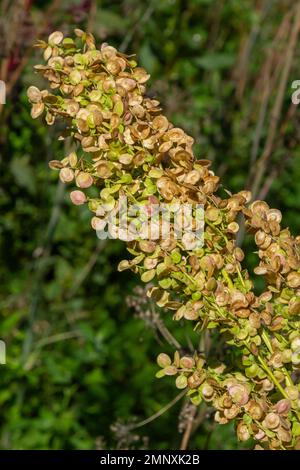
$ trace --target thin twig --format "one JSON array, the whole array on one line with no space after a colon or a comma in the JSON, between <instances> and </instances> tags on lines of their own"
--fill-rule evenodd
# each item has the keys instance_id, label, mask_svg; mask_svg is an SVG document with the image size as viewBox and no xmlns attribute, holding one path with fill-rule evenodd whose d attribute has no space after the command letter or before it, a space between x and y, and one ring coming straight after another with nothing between
<instances>
[{"instance_id":1,"label":"thin twig","mask_svg":"<svg viewBox=\"0 0 300 470\"><path fill-rule=\"evenodd\" d=\"M189 441L191 436L194 420L197 411L197 407L195 406L191 406L187 419L187 424L185 430L180 446L180 450L186 450L188 446Z\"/></svg>"},{"instance_id":2,"label":"thin twig","mask_svg":"<svg viewBox=\"0 0 300 470\"><path fill-rule=\"evenodd\" d=\"M181 345L171 333L166 326L160 316L158 312L156 312L153 302L151 302L150 305L152 312L154 323L158 330L164 338L170 345L176 349L181 349L182 347Z\"/></svg>"},{"instance_id":3,"label":"thin twig","mask_svg":"<svg viewBox=\"0 0 300 470\"><path fill-rule=\"evenodd\" d=\"M186 390L184 390L178 394L174 399L162 408L157 412L148 418L135 424L128 426L128 430L132 431L130 430L136 429L148 424L161 416L171 408L187 393Z\"/></svg>"},{"instance_id":4,"label":"thin twig","mask_svg":"<svg viewBox=\"0 0 300 470\"><path fill-rule=\"evenodd\" d=\"M60 333L44 338L40 340L35 344L35 348L38 349L44 347L44 346L69 339L80 337L83 335L80 331L70 331L68 332Z\"/></svg>"}]
</instances>

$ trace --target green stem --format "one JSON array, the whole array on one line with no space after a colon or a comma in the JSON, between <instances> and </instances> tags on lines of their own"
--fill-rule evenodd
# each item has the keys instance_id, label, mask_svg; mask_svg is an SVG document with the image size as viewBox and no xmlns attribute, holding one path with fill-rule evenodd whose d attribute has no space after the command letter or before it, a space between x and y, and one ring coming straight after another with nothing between
<instances>
[{"instance_id":1,"label":"green stem","mask_svg":"<svg viewBox=\"0 0 300 470\"><path fill-rule=\"evenodd\" d=\"M273 354L273 350L270 340L266 331L264 329L262 333L262 338L270 353Z\"/></svg>"},{"instance_id":2,"label":"green stem","mask_svg":"<svg viewBox=\"0 0 300 470\"><path fill-rule=\"evenodd\" d=\"M270 353L273 354L273 350L271 342L266 330L263 330L262 335L261 335L263 340L267 347ZM294 385L294 384L289 374L289 373L285 367L283 367L283 370L285 374L286 379L289 385Z\"/></svg>"},{"instance_id":3,"label":"green stem","mask_svg":"<svg viewBox=\"0 0 300 470\"><path fill-rule=\"evenodd\" d=\"M284 398L289 399L289 397L284 390L276 378L273 373L265 362L263 358L259 355L258 354L258 359L264 369L268 375L269 377L276 386L281 393L284 397Z\"/></svg>"},{"instance_id":4,"label":"green stem","mask_svg":"<svg viewBox=\"0 0 300 470\"><path fill-rule=\"evenodd\" d=\"M240 270L238 266L236 266L236 271L237 269L238 276L243 287L246 288L246 286Z\"/></svg>"},{"instance_id":5,"label":"green stem","mask_svg":"<svg viewBox=\"0 0 300 470\"><path fill-rule=\"evenodd\" d=\"M234 289L234 286L231 279L228 274L226 270L225 269L224 267L222 270L222 273L230 289Z\"/></svg>"}]
</instances>

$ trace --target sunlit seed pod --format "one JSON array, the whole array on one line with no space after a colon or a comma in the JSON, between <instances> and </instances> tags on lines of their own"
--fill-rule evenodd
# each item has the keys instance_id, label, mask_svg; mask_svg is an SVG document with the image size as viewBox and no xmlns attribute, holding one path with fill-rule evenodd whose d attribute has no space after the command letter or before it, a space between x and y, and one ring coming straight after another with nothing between
<instances>
[{"instance_id":1,"label":"sunlit seed pod","mask_svg":"<svg viewBox=\"0 0 300 470\"><path fill-rule=\"evenodd\" d=\"M164 116L163 115L159 115L154 118L152 122L152 126L154 130L161 131L163 132L167 130L169 125L168 119Z\"/></svg>"},{"instance_id":2,"label":"sunlit seed pod","mask_svg":"<svg viewBox=\"0 0 300 470\"><path fill-rule=\"evenodd\" d=\"M120 163L122 163L124 165L129 165L131 164L133 159L133 155L129 154L123 154L121 155L120 155L118 159Z\"/></svg>"},{"instance_id":3,"label":"sunlit seed pod","mask_svg":"<svg viewBox=\"0 0 300 470\"><path fill-rule=\"evenodd\" d=\"M89 136L85 137L83 137L81 141L81 144L83 148L84 149L91 146L92 144L93 146L94 141L93 137Z\"/></svg>"},{"instance_id":4,"label":"sunlit seed pod","mask_svg":"<svg viewBox=\"0 0 300 470\"><path fill-rule=\"evenodd\" d=\"M240 406L244 405L248 402L249 398L249 392L246 386L241 384L237 384L228 388L228 392L232 399L234 403L238 404Z\"/></svg>"},{"instance_id":5,"label":"sunlit seed pod","mask_svg":"<svg viewBox=\"0 0 300 470\"><path fill-rule=\"evenodd\" d=\"M30 86L27 91L27 95L29 99L32 103L37 103L41 101L42 97L41 91L36 87L34 86Z\"/></svg>"},{"instance_id":6,"label":"sunlit seed pod","mask_svg":"<svg viewBox=\"0 0 300 470\"><path fill-rule=\"evenodd\" d=\"M270 245L272 240L271 236L265 233L264 231L260 230L256 232L255 237L255 241L258 246L262 249L267 249Z\"/></svg>"},{"instance_id":7,"label":"sunlit seed pod","mask_svg":"<svg viewBox=\"0 0 300 470\"><path fill-rule=\"evenodd\" d=\"M250 210L251 210L253 214L265 214L269 209L269 208L268 204L264 201L254 201L250 206Z\"/></svg>"},{"instance_id":8,"label":"sunlit seed pod","mask_svg":"<svg viewBox=\"0 0 300 470\"><path fill-rule=\"evenodd\" d=\"M70 67L74 65L74 58L70 55L71 56L67 56L63 59L65 60L65 64Z\"/></svg>"},{"instance_id":9,"label":"sunlit seed pod","mask_svg":"<svg viewBox=\"0 0 300 470\"><path fill-rule=\"evenodd\" d=\"M79 108L80 108L79 103L74 100L65 100L65 102L66 112L72 117L76 116L77 112L78 114Z\"/></svg>"},{"instance_id":10,"label":"sunlit seed pod","mask_svg":"<svg viewBox=\"0 0 300 470\"><path fill-rule=\"evenodd\" d=\"M239 247L235 247L234 250L233 254L237 261L241 262L241 260L242 262L245 256L243 250Z\"/></svg>"},{"instance_id":11,"label":"sunlit seed pod","mask_svg":"<svg viewBox=\"0 0 300 470\"><path fill-rule=\"evenodd\" d=\"M45 61L48 61L50 58L52 54L52 48L53 47L49 46L44 50L43 56Z\"/></svg>"},{"instance_id":12,"label":"sunlit seed pod","mask_svg":"<svg viewBox=\"0 0 300 470\"><path fill-rule=\"evenodd\" d=\"M75 168L77 164L78 160L77 155L75 152L71 152L68 156L69 163L72 168Z\"/></svg>"},{"instance_id":13,"label":"sunlit seed pod","mask_svg":"<svg viewBox=\"0 0 300 470\"><path fill-rule=\"evenodd\" d=\"M43 102L37 102L39 103L34 103L31 109L31 117L34 119L38 118L43 112L45 108L45 106Z\"/></svg>"},{"instance_id":14,"label":"sunlit seed pod","mask_svg":"<svg viewBox=\"0 0 300 470\"><path fill-rule=\"evenodd\" d=\"M59 176L61 181L65 183L69 183L69 182L73 181L74 177L74 173L72 169L68 168L62 168L60 171Z\"/></svg>"},{"instance_id":15,"label":"sunlit seed pod","mask_svg":"<svg viewBox=\"0 0 300 470\"><path fill-rule=\"evenodd\" d=\"M251 192L247 190L243 190L238 193L244 200L246 204L247 203L250 202L250 201L252 197Z\"/></svg>"},{"instance_id":16,"label":"sunlit seed pod","mask_svg":"<svg viewBox=\"0 0 300 470\"><path fill-rule=\"evenodd\" d=\"M231 222L227 227L227 232L235 234L239 231L239 224L236 222Z\"/></svg>"},{"instance_id":17,"label":"sunlit seed pod","mask_svg":"<svg viewBox=\"0 0 300 470\"><path fill-rule=\"evenodd\" d=\"M285 364L291 362L292 358L292 353L291 349L286 349L282 351L282 362Z\"/></svg>"},{"instance_id":18,"label":"sunlit seed pod","mask_svg":"<svg viewBox=\"0 0 300 470\"><path fill-rule=\"evenodd\" d=\"M285 391L288 396L291 400L297 400L299 397L299 391L297 386L295 385L290 385L285 388Z\"/></svg>"},{"instance_id":19,"label":"sunlit seed pod","mask_svg":"<svg viewBox=\"0 0 300 470\"><path fill-rule=\"evenodd\" d=\"M165 374L165 375L169 376L176 375L178 371L176 367L171 365L166 367L163 370Z\"/></svg>"},{"instance_id":20,"label":"sunlit seed pod","mask_svg":"<svg viewBox=\"0 0 300 470\"><path fill-rule=\"evenodd\" d=\"M251 436L247 425L245 423L241 422L237 424L237 436L239 440L243 442L248 440Z\"/></svg>"},{"instance_id":21,"label":"sunlit seed pod","mask_svg":"<svg viewBox=\"0 0 300 470\"><path fill-rule=\"evenodd\" d=\"M213 291L215 290L217 285L217 281L213 278L210 278L206 284L205 287L208 291Z\"/></svg>"},{"instance_id":22,"label":"sunlit seed pod","mask_svg":"<svg viewBox=\"0 0 300 470\"><path fill-rule=\"evenodd\" d=\"M141 281L147 283L153 280L156 274L155 268L150 270L146 271L141 275Z\"/></svg>"},{"instance_id":23,"label":"sunlit seed pod","mask_svg":"<svg viewBox=\"0 0 300 470\"><path fill-rule=\"evenodd\" d=\"M159 152L164 153L169 151L173 145L173 142L172 141L168 141L163 143L162 143L159 148Z\"/></svg>"},{"instance_id":24,"label":"sunlit seed pod","mask_svg":"<svg viewBox=\"0 0 300 470\"><path fill-rule=\"evenodd\" d=\"M207 401L212 399L214 394L214 390L212 386L210 384L206 383L205 383L201 386L200 391L204 399Z\"/></svg>"},{"instance_id":25,"label":"sunlit seed pod","mask_svg":"<svg viewBox=\"0 0 300 470\"><path fill-rule=\"evenodd\" d=\"M62 165L61 161L57 160L53 160L49 162L49 165L48 163L50 169L58 170L62 168L63 168L63 163Z\"/></svg>"},{"instance_id":26,"label":"sunlit seed pod","mask_svg":"<svg viewBox=\"0 0 300 470\"><path fill-rule=\"evenodd\" d=\"M267 271L267 267L261 265L259 266L254 268L254 273L258 275L263 275L267 274L268 270Z\"/></svg>"},{"instance_id":27,"label":"sunlit seed pod","mask_svg":"<svg viewBox=\"0 0 300 470\"><path fill-rule=\"evenodd\" d=\"M282 356L281 352L277 352L273 353L269 360L269 364L273 366L275 368L281 368L283 365Z\"/></svg>"},{"instance_id":28,"label":"sunlit seed pod","mask_svg":"<svg viewBox=\"0 0 300 470\"><path fill-rule=\"evenodd\" d=\"M222 412L218 411L217 411L214 416L214 419L217 423L222 424L226 424L228 423L228 419L226 418Z\"/></svg>"},{"instance_id":29,"label":"sunlit seed pod","mask_svg":"<svg viewBox=\"0 0 300 470\"><path fill-rule=\"evenodd\" d=\"M150 258L145 258L144 263L145 268L150 270L151 269L155 268L157 266L158 260L157 258L152 258L148 257Z\"/></svg>"},{"instance_id":30,"label":"sunlit seed pod","mask_svg":"<svg viewBox=\"0 0 300 470\"><path fill-rule=\"evenodd\" d=\"M238 405L234 404L233 403L232 407L224 409L224 414L227 419L231 420L237 417L240 412L240 407Z\"/></svg>"},{"instance_id":31,"label":"sunlit seed pod","mask_svg":"<svg viewBox=\"0 0 300 470\"><path fill-rule=\"evenodd\" d=\"M66 83L62 84L61 83L60 90L66 95L71 94L74 88L74 86L69 84L64 84Z\"/></svg>"},{"instance_id":32,"label":"sunlit seed pod","mask_svg":"<svg viewBox=\"0 0 300 470\"><path fill-rule=\"evenodd\" d=\"M205 376L201 375L201 372L199 371L195 371L188 379L188 386L189 388L194 389L199 387L203 381Z\"/></svg>"},{"instance_id":33,"label":"sunlit seed pod","mask_svg":"<svg viewBox=\"0 0 300 470\"><path fill-rule=\"evenodd\" d=\"M249 316L249 322L251 326L257 329L260 328L261 324L261 321L259 313L255 312L252 312Z\"/></svg>"},{"instance_id":34,"label":"sunlit seed pod","mask_svg":"<svg viewBox=\"0 0 300 470\"><path fill-rule=\"evenodd\" d=\"M136 67L133 74L134 78L136 79L138 83L145 83L150 77L149 73L148 75L146 71L146 70L141 67Z\"/></svg>"},{"instance_id":35,"label":"sunlit seed pod","mask_svg":"<svg viewBox=\"0 0 300 470\"><path fill-rule=\"evenodd\" d=\"M248 307L248 301L245 295L241 292L237 290L234 290L231 294L231 305L233 309L237 309L244 308Z\"/></svg>"},{"instance_id":36,"label":"sunlit seed pod","mask_svg":"<svg viewBox=\"0 0 300 470\"><path fill-rule=\"evenodd\" d=\"M276 403L275 407L274 407L277 413L282 416L287 416L287 415L291 408L291 404L289 400L285 399L283 399Z\"/></svg>"},{"instance_id":37,"label":"sunlit seed pod","mask_svg":"<svg viewBox=\"0 0 300 470\"><path fill-rule=\"evenodd\" d=\"M261 312L261 318L265 325L270 325L272 320L271 314L267 311L265 310Z\"/></svg>"},{"instance_id":38,"label":"sunlit seed pod","mask_svg":"<svg viewBox=\"0 0 300 470\"><path fill-rule=\"evenodd\" d=\"M248 403L247 410L248 414L255 420L260 421L262 418L264 414L262 407L261 408L260 404L253 400L252 400Z\"/></svg>"},{"instance_id":39,"label":"sunlit seed pod","mask_svg":"<svg viewBox=\"0 0 300 470\"><path fill-rule=\"evenodd\" d=\"M139 242L139 246L140 250L146 253L152 253L155 251L156 247L156 243L153 241L142 240Z\"/></svg>"},{"instance_id":40,"label":"sunlit seed pod","mask_svg":"<svg viewBox=\"0 0 300 470\"><path fill-rule=\"evenodd\" d=\"M269 329L272 331L278 331L282 329L284 327L285 321L284 317L280 316L276 316L272 321L270 325L269 324Z\"/></svg>"},{"instance_id":41,"label":"sunlit seed pod","mask_svg":"<svg viewBox=\"0 0 300 470\"><path fill-rule=\"evenodd\" d=\"M226 394L224 394L221 398L221 402L222 408L231 408L233 404L231 397L230 397Z\"/></svg>"},{"instance_id":42,"label":"sunlit seed pod","mask_svg":"<svg viewBox=\"0 0 300 470\"><path fill-rule=\"evenodd\" d=\"M62 57L58 56L54 57L51 57L48 62L49 67L56 69L62 69L64 65L64 59Z\"/></svg>"},{"instance_id":43,"label":"sunlit seed pod","mask_svg":"<svg viewBox=\"0 0 300 470\"><path fill-rule=\"evenodd\" d=\"M121 260L123 261L119 262L118 267L118 271L121 272L126 270L130 268L130 264L128 260Z\"/></svg>"},{"instance_id":44,"label":"sunlit seed pod","mask_svg":"<svg viewBox=\"0 0 300 470\"><path fill-rule=\"evenodd\" d=\"M247 318L249 317L251 312L250 310L245 308L243 308L235 310L234 314L238 317L241 318Z\"/></svg>"},{"instance_id":45,"label":"sunlit seed pod","mask_svg":"<svg viewBox=\"0 0 300 470\"><path fill-rule=\"evenodd\" d=\"M187 320L197 320L199 317L199 312L196 310L192 308L186 308L184 312L183 317Z\"/></svg>"},{"instance_id":46,"label":"sunlit seed pod","mask_svg":"<svg viewBox=\"0 0 300 470\"><path fill-rule=\"evenodd\" d=\"M169 130L168 130L165 136L165 137L167 140L171 140L173 142L177 142L181 140L184 136L185 135L183 130L179 128L173 128Z\"/></svg>"},{"instance_id":47,"label":"sunlit seed pod","mask_svg":"<svg viewBox=\"0 0 300 470\"><path fill-rule=\"evenodd\" d=\"M180 359L180 367L187 369L192 369L195 365L195 360L191 357L185 356L181 358Z\"/></svg>"},{"instance_id":48,"label":"sunlit seed pod","mask_svg":"<svg viewBox=\"0 0 300 470\"><path fill-rule=\"evenodd\" d=\"M76 176L76 183L78 187L83 188L89 188L93 183L93 178L89 173L81 172Z\"/></svg>"},{"instance_id":49,"label":"sunlit seed pod","mask_svg":"<svg viewBox=\"0 0 300 470\"><path fill-rule=\"evenodd\" d=\"M200 243L194 233L184 233L184 234L182 237L182 243L185 249L191 251L195 249L199 244Z\"/></svg>"},{"instance_id":50,"label":"sunlit seed pod","mask_svg":"<svg viewBox=\"0 0 300 470\"><path fill-rule=\"evenodd\" d=\"M164 353L160 353L157 358L157 365L158 363L159 367L164 368L171 365L172 363L171 359L168 355Z\"/></svg>"},{"instance_id":51,"label":"sunlit seed pod","mask_svg":"<svg viewBox=\"0 0 300 470\"><path fill-rule=\"evenodd\" d=\"M130 78L118 78L116 79L116 83L119 87L120 86L126 90L127 92L130 91L134 90L137 84L137 83L134 79Z\"/></svg>"},{"instance_id":52,"label":"sunlit seed pod","mask_svg":"<svg viewBox=\"0 0 300 470\"><path fill-rule=\"evenodd\" d=\"M106 64L106 68L108 72L114 75L118 75L121 70L121 67L119 62L117 58L116 59L112 59L107 62Z\"/></svg>"},{"instance_id":53,"label":"sunlit seed pod","mask_svg":"<svg viewBox=\"0 0 300 470\"><path fill-rule=\"evenodd\" d=\"M272 298L272 292L268 291L267 291L263 293L259 296L259 302L264 303L269 302Z\"/></svg>"},{"instance_id":54,"label":"sunlit seed pod","mask_svg":"<svg viewBox=\"0 0 300 470\"><path fill-rule=\"evenodd\" d=\"M212 206L205 210L205 218L210 221L212 222L216 221L219 217L220 216L220 212L218 208Z\"/></svg>"},{"instance_id":55,"label":"sunlit seed pod","mask_svg":"<svg viewBox=\"0 0 300 470\"><path fill-rule=\"evenodd\" d=\"M75 70L72 71L69 76L70 83L73 85L77 85L81 82L82 78L80 71L75 69Z\"/></svg>"},{"instance_id":56,"label":"sunlit seed pod","mask_svg":"<svg viewBox=\"0 0 300 470\"><path fill-rule=\"evenodd\" d=\"M278 414L271 412L266 415L264 419L263 424L267 429L276 429L280 424L280 419L278 415Z\"/></svg>"},{"instance_id":57,"label":"sunlit seed pod","mask_svg":"<svg viewBox=\"0 0 300 470\"><path fill-rule=\"evenodd\" d=\"M97 217L93 217L91 220L91 225L94 230L98 231L102 231L106 226L107 225L107 221L99 218Z\"/></svg>"},{"instance_id":58,"label":"sunlit seed pod","mask_svg":"<svg viewBox=\"0 0 300 470\"><path fill-rule=\"evenodd\" d=\"M291 347L292 351L295 351L300 350L300 336L296 336L292 338L291 339Z\"/></svg>"},{"instance_id":59,"label":"sunlit seed pod","mask_svg":"<svg viewBox=\"0 0 300 470\"><path fill-rule=\"evenodd\" d=\"M290 430L287 430L281 427L277 430L277 435L281 442L287 443L291 441L292 439L292 434Z\"/></svg>"},{"instance_id":60,"label":"sunlit seed pod","mask_svg":"<svg viewBox=\"0 0 300 470\"><path fill-rule=\"evenodd\" d=\"M117 55L117 51L114 47L107 45L109 44L104 43L101 47L101 51L103 59L103 60L107 61L112 59Z\"/></svg>"},{"instance_id":61,"label":"sunlit seed pod","mask_svg":"<svg viewBox=\"0 0 300 470\"><path fill-rule=\"evenodd\" d=\"M225 291L224 292L220 292L215 294L215 299L218 306L224 306L228 304L229 304L230 300L230 296L229 292Z\"/></svg>"},{"instance_id":62,"label":"sunlit seed pod","mask_svg":"<svg viewBox=\"0 0 300 470\"><path fill-rule=\"evenodd\" d=\"M186 174L184 178L184 182L187 184L195 185L199 182L201 175L199 171L197 170L192 170Z\"/></svg>"},{"instance_id":63,"label":"sunlit seed pod","mask_svg":"<svg viewBox=\"0 0 300 470\"><path fill-rule=\"evenodd\" d=\"M254 438L258 441L260 441L264 439L266 435L264 431L261 429L259 429L254 436ZM264 450L264 448L258 445L257 444L254 448L254 450Z\"/></svg>"},{"instance_id":64,"label":"sunlit seed pod","mask_svg":"<svg viewBox=\"0 0 300 470\"><path fill-rule=\"evenodd\" d=\"M50 45L58 45L62 42L64 37L62 32L58 31L56 31L49 35L48 41Z\"/></svg>"},{"instance_id":65,"label":"sunlit seed pod","mask_svg":"<svg viewBox=\"0 0 300 470\"><path fill-rule=\"evenodd\" d=\"M55 122L55 116L51 113L49 111L47 112L46 113L45 120L48 125L50 126L54 124Z\"/></svg>"},{"instance_id":66,"label":"sunlit seed pod","mask_svg":"<svg viewBox=\"0 0 300 470\"><path fill-rule=\"evenodd\" d=\"M70 198L73 204L76 205L80 205L84 204L87 200L87 198L86 196L83 192L79 190L75 190L70 193Z\"/></svg>"},{"instance_id":67,"label":"sunlit seed pod","mask_svg":"<svg viewBox=\"0 0 300 470\"><path fill-rule=\"evenodd\" d=\"M179 375L176 379L175 383L176 387L176 388L181 389L185 389L187 387L188 383L187 377L184 375Z\"/></svg>"},{"instance_id":68,"label":"sunlit seed pod","mask_svg":"<svg viewBox=\"0 0 300 470\"><path fill-rule=\"evenodd\" d=\"M300 273L294 271L289 274L288 273L287 280L287 285L292 288L298 288L300 285Z\"/></svg>"},{"instance_id":69,"label":"sunlit seed pod","mask_svg":"<svg viewBox=\"0 0 300 470\"><path fill-rule=\"evenodd\" d=\"M266 217L267 215L267 219L269 222L274 221L280 224L280 223L282 219L282 215L280 211L276 209L269 209L267 212Z\"/></svg>"}]
</instances>

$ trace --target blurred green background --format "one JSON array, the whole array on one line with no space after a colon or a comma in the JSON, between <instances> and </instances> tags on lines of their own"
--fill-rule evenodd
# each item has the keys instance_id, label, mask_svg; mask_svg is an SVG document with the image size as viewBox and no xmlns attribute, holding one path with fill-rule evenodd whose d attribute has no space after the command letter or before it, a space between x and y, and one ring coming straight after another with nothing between
<instances>
[{"instance_id":1,"label":"blurred green background","mask_svg":"<svg viewBox=\"0 0 300 470\"><path fill-rule=\"evenodd\" d=\"M7 85L7 103L1 107L0 122L0 238L1 242L0 287L0 337L7 344L7 365L0 365L0 449L177 449L181 441L186 409L182 399L155 420L129 432L128 425L148 418L172 401L178 393L171 377L161 380L155 378L157 353L173 351L163 340L145 304L140 314L126 302L138 281L132 273L116 273L117 263L126 257L125 246L119 241L99 242L90 228L90 215L85 208L72 207L66 190L58 181L57 174L48 170L48 160L63 158L67 149L57 139L58 130L31 119L25 89L30 85L43 86L42 79L33 73L33 67L41 58L31 46L37 37L44 39L56 28L68 34L76 27L92 31L99 44L106 41L129 54L135 53L140 64L151 73L149 93L159 98L169 119L192 135L196 142L195 150L198 157L212 159L214 171L222 177L224 185L234 192L254 185L258 165L264 164L263 177L256 194L283 211L283 221L296 234L300 232L299 204L300 200L300 128L298 107L291 103L292 82L300 78L300 51L294 21L295 0L147 0L63 0L59 1L1 0L0 5L0 77ZM239 449L232 426L215 426L209 408L203 415L190 441L191 449ZM187 348L199 339L183 325L173 324L169 314L159 313L171 331ZM256 260L251 242L246 237L247 264L250 270ZM139 303L144 295L138 292Z\"/></svg>"}]
</instances>

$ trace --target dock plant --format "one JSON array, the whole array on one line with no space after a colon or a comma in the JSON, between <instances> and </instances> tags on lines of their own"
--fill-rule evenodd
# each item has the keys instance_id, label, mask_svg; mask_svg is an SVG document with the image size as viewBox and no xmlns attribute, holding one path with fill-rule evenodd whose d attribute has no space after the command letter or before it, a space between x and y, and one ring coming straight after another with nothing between
<instances>
[{"instance_id":1,"label":"dock plant","mask_svg":"<svg viewBox=\"0 0 300 470\"><path fill-rule=\"evenodd\" d=\"M193 154L194 139L182 129L174 126L163 113L159 101L148 96L146 86L150 76L136 61L134 57L125 55L105 42L97 49L93 35L76 29L74 38L66 37L59 31L52 32L47 41L39 41L37 45L43 52L44 63L34 68L49 81L49 89L39 90L35 85L28 88L28 97L32 105L32 118L43 116L50 127L57 119L63 123L60 139L71 138L78 148L62 159L50 161L50 167L59 172L60 179L71 186L70 199L76 205L87 204L92 214L91 225L96 231L104 229L109 212L118 212L120 197L125 195L131 202L143 205L149 215L156 204L200 204L204 209L204 243L200 247L191 235L178 240L173 227L168 238L134 239L126 241L130 257L119 264L119 270L130 269L152 285L147 294L160 307L171 314L175 322L191 322L195 330L203 335L206 330L218 335L232 352L219 362L206 357L203 350L191 356L177 350L173 357L163 352L157 358L159 368L158 377L173 376L176 388L185 390L192 403L198 406L204 400L214 409L214 419L221 425L233 420L239 441L254 440L256 449L300 449L300 410L299 377L300 355L300 237L293 237L288 229L280 227L282 216L279 210L271 208L265 201L253 200L249 191L243 190L235 194L223 188L219 177L211 170L210 161ZM244 252L236 241L242 223L255 240L258 264L252 274L243 266ZM263 277L265 282L264 292L257 294L254 289L254 274Z\"/></svg>"}]
</instances>

